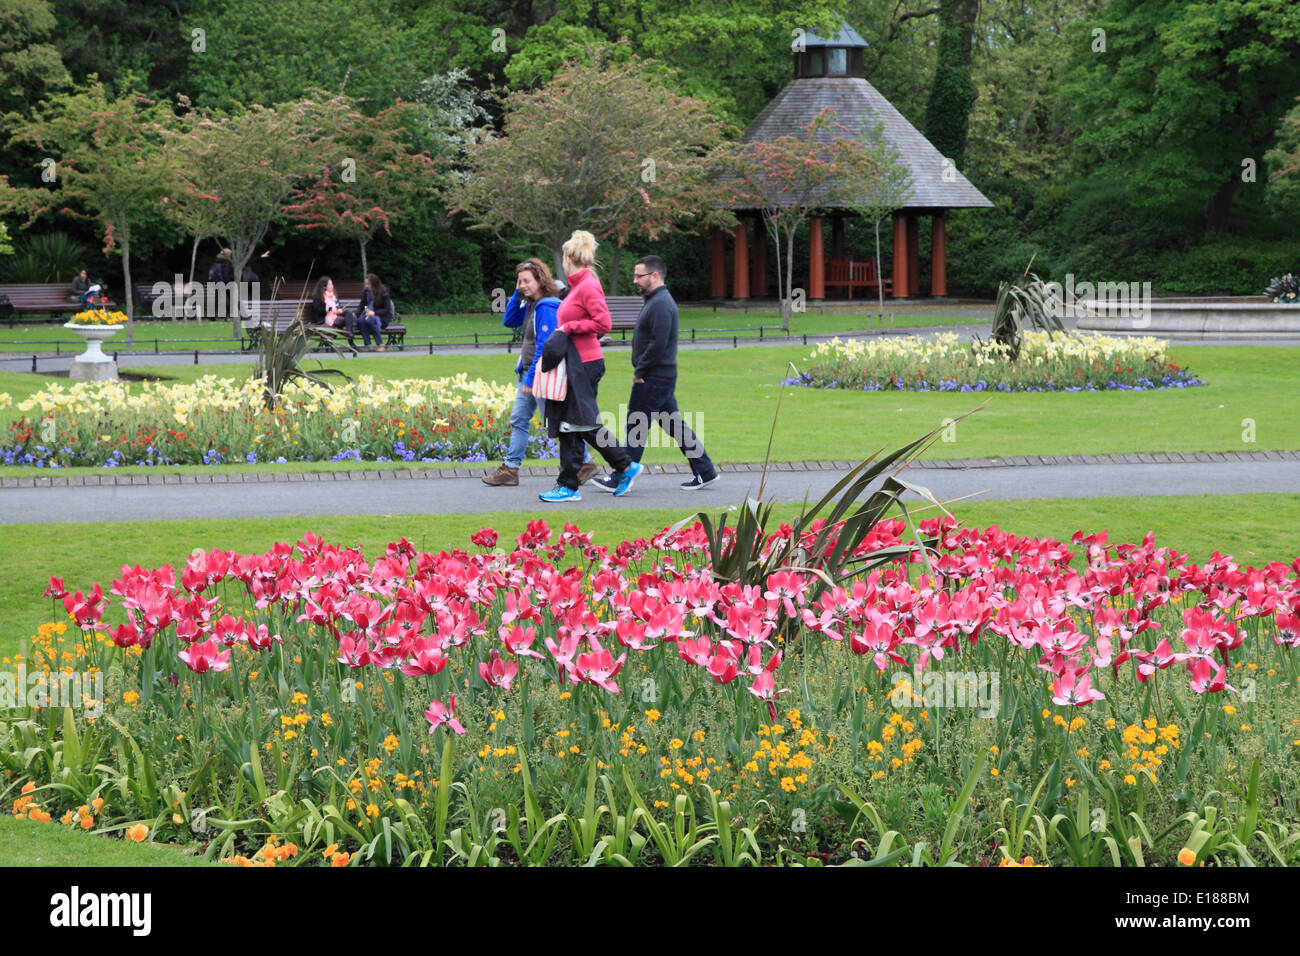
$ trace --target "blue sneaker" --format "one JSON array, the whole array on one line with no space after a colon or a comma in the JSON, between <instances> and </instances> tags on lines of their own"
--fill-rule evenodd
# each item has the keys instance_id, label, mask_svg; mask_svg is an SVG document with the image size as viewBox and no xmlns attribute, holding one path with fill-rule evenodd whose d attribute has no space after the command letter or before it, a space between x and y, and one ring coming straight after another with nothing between
<instances>
[{"instance_id":1,"label":"blue sneaker","mask_svg":"<svg viewBox=\"0 0 1300 956\"><path fill-rule=\"evenodd\" d=\"M627 494L631 489L635 480L643 470L643 466L638 462L632 462L627 469L618 475L618 483L613 492L614 497L619 497Z\"/></svg>"},{"instance_id":2,"label":"blue sneaker","mask_svg":"<svg viewBox=\"0 0 1300 956\"><path fill-rule=\"evenodd\" d=\"M562 485L558 485L550 491L538 495L540 500L554 503L558 502L577 501L581 500L581 493L575 489L570 489Z\"/></svg>"}]
</instances>

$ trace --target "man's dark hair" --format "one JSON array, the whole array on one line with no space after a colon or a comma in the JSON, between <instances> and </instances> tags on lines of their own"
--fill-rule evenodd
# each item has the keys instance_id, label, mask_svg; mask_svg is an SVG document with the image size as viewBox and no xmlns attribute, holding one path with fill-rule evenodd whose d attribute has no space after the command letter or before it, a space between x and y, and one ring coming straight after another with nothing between
<instances>
[{"instance_id":1,"label":"man's dark hair","mask_svg":"<svg viewBox=\"0 0 1300 956\"><path fill-rule=\"evenodd\" d=\"M637 260L636 264L643 265L648 272L653 273L658 273L662 281L666 282L667 274L666 264L661 257L654 255L648 255L642 257Z\"/></svg>"}]
</instances>

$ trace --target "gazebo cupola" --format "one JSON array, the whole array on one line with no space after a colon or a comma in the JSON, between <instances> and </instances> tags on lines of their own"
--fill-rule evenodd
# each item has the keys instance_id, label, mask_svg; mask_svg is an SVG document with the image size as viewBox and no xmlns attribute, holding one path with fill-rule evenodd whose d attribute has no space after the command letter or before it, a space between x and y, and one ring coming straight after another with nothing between
<instances>
[{"instance_id":1,"label":"gazebo cupola","mask_svg":"<svg viewBox=\"0 0 1300 956\"><path fill-rule=\"evenodd\" d=\"M792 49L795 53L795 78L828 77L863 77L863 52L868 46L861 36L841 19L841 29L832 37L828 39L809 32L803 34L792 42Z\"/></svg>"},{"instance_id":2,"label":"gazebo cupola","mask_svg":"<svg viewBox=\"0 0 1300 956\"><path fill-rule=\"evenodd\" d=\"M847 205L830 204L809 220L809 266L806 287L809 300L826 299L828 288L843 288L851 298L856 287L868 292L882 282L894 298L921 295L919 246L920 218L930 218L932 230L929 295L946 296L946 214L951 209L993 207L990 201L865 79L863 56L868 43L841 17L838 30L828 38L808 31L796 35L790 47L794 61L794 77L746 128L740 140L745 143L774 142L784 135L797 135L824 109L831 108L848 136L861 137L876 129L911 172L911 197L894 214L892 252L888 279L870 249L855 255L846 242L844 218L857 214ZM728 271L731 276L730 299L767 296L766 232L759 209L734 207L738 220L728 258L727 236L718 229L712 235L711 296L728 298ZM824 236L823 225L828 218L831 229L829 251Z\"/></svg>"}]
</instances>

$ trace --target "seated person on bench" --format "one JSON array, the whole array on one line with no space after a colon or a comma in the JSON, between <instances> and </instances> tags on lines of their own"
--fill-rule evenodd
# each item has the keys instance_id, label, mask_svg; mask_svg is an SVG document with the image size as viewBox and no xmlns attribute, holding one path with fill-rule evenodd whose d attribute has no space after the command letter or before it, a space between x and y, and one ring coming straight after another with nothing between
<instances>
[{"instance_id":1,"label":"seated person on bench","mask_svg":"<svg viewBox=\"0 0 1300 956\"><path fill-rule=\"evenodd\" d=\"M355 312L349 312L348 331L350 337L355 323L361 327L364 345L369 346L372 335L377 352L384 352L382 331L392 320L394 313L392 302L387 290L376 274L366 275L364 290L359 304Z\"/></svg>"},{"instance_id":2,"label":"seated person on bench","mask_svg":"<svg viewBox=\"0 0 1300 956\"><path fill-rule=\"evenodd\" d=\"M304 317L309 324L335 326L343 315L339 306L332 279L324 276L317 284L313 297L306 308Z\"/></svg>"}]
</instances>

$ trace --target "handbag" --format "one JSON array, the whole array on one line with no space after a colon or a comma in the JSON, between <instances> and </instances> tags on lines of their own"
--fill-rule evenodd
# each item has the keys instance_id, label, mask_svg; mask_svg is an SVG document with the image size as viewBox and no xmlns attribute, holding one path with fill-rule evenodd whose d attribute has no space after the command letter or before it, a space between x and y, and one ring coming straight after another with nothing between
<instances>
[{"instance_id":1,"label":"handbag","mask_svg":"<svg viewBox=\"0 0 1300 956\"><path fill-rule=\"evenodd\" d=\"M533 392L534 396L549 401L561 402L566 399L568 390L567 361L562 359L553 369L542 371L540 367L534 378Z\"/></svg>"}]
</instances>

